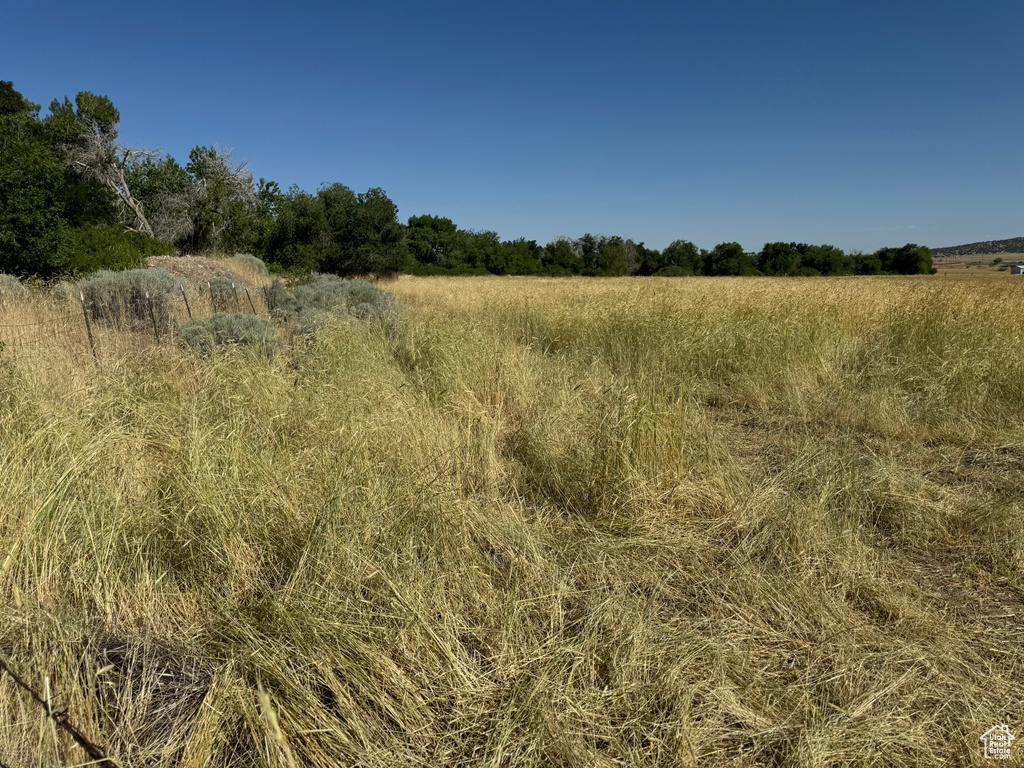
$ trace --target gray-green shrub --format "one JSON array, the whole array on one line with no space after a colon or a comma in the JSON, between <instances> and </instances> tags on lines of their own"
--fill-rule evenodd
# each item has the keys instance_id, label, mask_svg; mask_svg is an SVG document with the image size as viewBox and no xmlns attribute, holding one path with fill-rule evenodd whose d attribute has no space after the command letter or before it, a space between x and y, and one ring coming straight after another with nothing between
<instances>
[{"instance_id":1,"label":"gray-green shrub","mask_svg":"<svg viewBox=\"0 0 1024 768\"><path fill-rule=\"evenodd\" d=\"M20 303L28 300L30 295L28 290L17 277L7 274L0 274L0 304L6 305L13 303Z\"/></svg>"},{"instance_id":2,"label":"gray-green shrub","mask_svg":"<svg viewBox=\"0 0 1024 768\"><path fill-rule=\"evenodd\" d=\"M237 282L224 278L212 278L208 283L208 289L212 308L215 312L229 312L238 310L237 288Z\"/></svg>"},{"instance_id":3,"label":"gray-green shrub","mask_svg":"<svg viewBox=\"0 0 1024 768\"><path fill-rule=\"evenodd\" d=\"M389 318L397 313L398 305L394 296L363 280L343 279L333 275L317 275L311 283L288 289L276 279L266 291L267 302L273 316L295 327L301 332L309 332L332 318L348 318L363 321Z\"/></svg>"},{"instance_id":4,"label":"gray-green shrub","mask_svg":"<svg viewBox=\"0 0 1024 768\"><path fill-rule=\"evenodd\" d=\"M261 259L250 254L244 253L234 254L234 259L244 265L256 271L261 274L265 275L269 274L267 266Z\"/></svg>"},{"instance_id":5,"label":"gray-green shrub","mask_svg":"<svg viewBox=\"0 0 1024 768\"><path fill-rule=\"evenodd\" d=\"M273 314L276 307L288 296L288 290L280 279L275 278L270 285L263 287L264 296L268 310Z\"/></svg>"},{"instance_id":6,"label":"gray-green shrub","mask_svg":"<svg viewBox=\"0 0 1024 768\"><path fill-rule=\"evenodd\" d=\"M60 280L49 285L48 294L50 301L56 304L63 304L77 297L77 291L71 283L63 280Z\"/></svg>"},{"instance_id":7,"label":"gray-green shrub","mask_svg":"<svg viewBox=\"0 0 1024 768\"><path fill-rule=\"evenodd\" d=\"M269 321L250 314L238 313L218 313L207 319L194 319L181 326L177 333L176 342L181 348L200 355L208 355L217 347L230 346L247 347L252 348L264 354L269 358L273 356L280 344L274 327Z\"/></svg>"},{"instance_id":8,"label":"gray-green shrub","mask_svg":"<svg viewBox=\"0 0 1024 768\"><path fill-rule=\"evenodd\" d=\"M180 300L182 289L188 282L172 275L163 268L148 268L115 272L100 270L87 279L77 284L83 295L89 312L95 320L120 328L140 330L152 327L150 306L158 326L163 330L169 328L174 302Z\"/></svg>"},{"instance_id":9,"label":"gray-green shrub","mask_svg":"<svg viewBox=\"0 0 1024 768\"><path fill-rule=\"evenodd\" d=\"M64 280L60 280L49 285L47 289L46 297L47 305L54 311L65 309L72 300L78 301L78 290L70 283Z\"/></svg>"}]
</instances>

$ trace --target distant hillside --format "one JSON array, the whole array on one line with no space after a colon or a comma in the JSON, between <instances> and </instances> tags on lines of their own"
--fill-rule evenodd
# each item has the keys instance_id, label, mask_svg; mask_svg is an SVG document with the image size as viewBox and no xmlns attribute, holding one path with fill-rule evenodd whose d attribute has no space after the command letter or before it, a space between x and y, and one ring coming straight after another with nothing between
<instances>
[{"instance_id":1,"label":"distant hillside","mask_svg":"<svg viewBox=\"0 0 1024 768\"><path fill-rule=\"evenodd\" d=\"M932 257L941 257L998 254L999 253L1024 253L1024 237L992 241L986 241L962 245L931 249Z\"/></svg>"}]
</instances>

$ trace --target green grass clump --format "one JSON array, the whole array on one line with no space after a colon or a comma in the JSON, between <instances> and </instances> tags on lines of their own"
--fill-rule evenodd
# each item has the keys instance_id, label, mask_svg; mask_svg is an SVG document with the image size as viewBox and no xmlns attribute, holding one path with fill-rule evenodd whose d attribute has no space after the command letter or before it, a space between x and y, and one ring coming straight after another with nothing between
<instances>
[{"instance_id":1,"label":"green grass clump","mask_svg":"<svg viewBox=\"0 0 1024 768\"><path fill-rule=\"evenodd\" d=\"M276 279L266 291L267 300L272 316L285 322L302 332L310 332L332 319L345 318L368 321L394 317L397 312L397 301L393 295L378 288L367 281L343 279L332 275L317 275L312 282L289 289Z\"/></svg>"},{"instance_id":2,"label":"green grass clump","mask_svg":"<svg viewBox=\"0 0 1024 768\"><path fill-rule=\"evenodd\" d=\"M228 346L252 348L271 358L279 345L279 339L273 325L266 320L250 314L236 313L218 313L207 319L196 319L184 324L178 331L176 339L178 346L200 355L209 355L215 348Z\"/></svg>"},{"instance_id":3,"label":"green grass clump","mask_svg":"<svg viewBox=\"0 0 1024 768\"><path fill-rule=\"evenodd\" d=\"M161 330L169 328L174 304L181 299L181 290L187 283L184 279L175 277L163 268L147 268L115 272L101 270L76 285L84 296L86 305L92 317L98 321L122 329L134 330L151 329L154 317Z\"/></svg>"}]
</instances>

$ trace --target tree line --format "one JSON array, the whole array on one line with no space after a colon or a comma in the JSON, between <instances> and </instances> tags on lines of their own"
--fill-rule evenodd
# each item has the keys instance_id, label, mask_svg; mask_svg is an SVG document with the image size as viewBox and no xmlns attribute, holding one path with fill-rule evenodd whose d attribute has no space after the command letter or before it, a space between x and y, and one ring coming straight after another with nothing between
<instances>
[{"instance_id":1,"label":"tree line","mask_svg":"<svg viewBox=\"0 0 1024 768\"><path fill-rule=\"evenodd\" d=\"M660 251L623 237L586 234L577 238L562 237L544 245L527 239L501 240L495 232L460 229L450 218L433 215L411 216L404 224L399 221L397 206L380 187L357 193L341 183L325 184L313 194L294 186L283 192L276 182L254 178L244 163L236 162L228 150L196 145L184 166L171 156L123 145L118 140L119 112L107 97L81 91L74 100L54 100L45 116L7 81L0 81L0 272L47 277L138 266L146 256L167 253L241 252L256 254L277 270L326 272L342 275L377 273L619 276L912 274L934 272L929 249L912 244L868 254L844 252L834 246L770 242L758 253L745 252L738 243L722 243L707 251L681 239Z\"/></svg>"}]
</instances>

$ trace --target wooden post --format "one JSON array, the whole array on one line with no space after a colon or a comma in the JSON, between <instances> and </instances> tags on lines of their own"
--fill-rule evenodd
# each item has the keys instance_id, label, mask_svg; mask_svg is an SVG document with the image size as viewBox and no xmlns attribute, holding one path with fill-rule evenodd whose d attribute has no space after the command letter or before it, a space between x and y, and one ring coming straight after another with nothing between
<instances>
[{"instance_id":1,"label":"wooden post","mask_svg":"<svg viewBox=\"0 0 1024 768\"><path fill-rule=\"evenodd\" d=\"M98 359L96 351L88 313L84 299L84 292L80 292L80 298L86 325L88 338L95 364L98 366Z\"/></svg>"},{"instance_id":2,"label":"wooden post","mask_svg":"<svg viewBox=\"0 0 1024 768\"><path fill-rule=\"evenodd\" d=\"M256 310L250 294L247 287L243 286L243 290L244 289L251 308L254 315L258 315Z\"/></svg>"},{"instance_id":3,"label":"wooden post","mask_svg":"<svg viewBox=\"0 0 1024 768\"><path fill-rule=\"evenodd\" d=\"M237 290L236 284L232 281L232 287L235 299L236 299L236 308L240 313L240 302Z\"/></svg>"},{"instance_id":4,"label":"wooden post","mask_svg":"<svg viewBox=\"0 0 1024 768\"><path fill-rule=\"evenodd\" d=\"M181 285L180 288L183 298L185 302L189 318L192 320L193 318L190 306L187 297L185 290L184 285Z\"/></svg>"},{"instance_id":5,"label":"wooden post","mask_svg":"<svg viewBox=\"0 0 1024 768\"><path fill-rule=\"evenodd\" d=\"M159 333L150 295L146 290L145 295L154 329L156 343L159 344Z\"/></svg>"}]
</instances>

